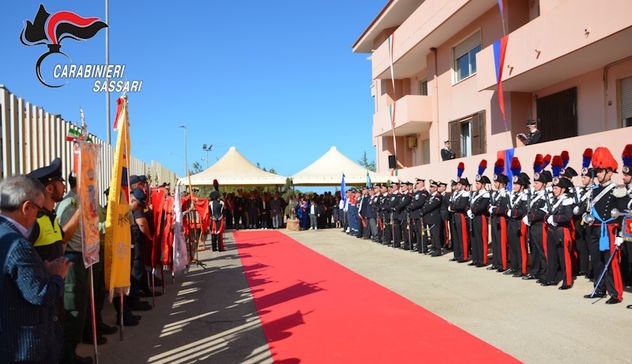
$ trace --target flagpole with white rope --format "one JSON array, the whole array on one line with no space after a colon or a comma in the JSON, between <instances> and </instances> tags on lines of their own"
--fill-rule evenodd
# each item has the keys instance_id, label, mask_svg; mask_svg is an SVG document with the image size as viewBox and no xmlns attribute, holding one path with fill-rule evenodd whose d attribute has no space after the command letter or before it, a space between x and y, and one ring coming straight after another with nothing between
<instances>
[{"instance_id":1,"label":"flagpole with white rope","mask_svg":"<svg viewBox=\"0 0 632 364\"><path fill-rule=\"evenodd\" d=\"M393 102L389 106L389 111L391 122L394 151L394 153L396 162L395 167L395 175L397 175L397 147L395 131L395 121L396 103L395 84L394 71L393 60L394 54L393 50L394 42L394 33L388 37L388 41L389 57L391 78L392 82L393 98Z\"/></svg>"}]
</instances>

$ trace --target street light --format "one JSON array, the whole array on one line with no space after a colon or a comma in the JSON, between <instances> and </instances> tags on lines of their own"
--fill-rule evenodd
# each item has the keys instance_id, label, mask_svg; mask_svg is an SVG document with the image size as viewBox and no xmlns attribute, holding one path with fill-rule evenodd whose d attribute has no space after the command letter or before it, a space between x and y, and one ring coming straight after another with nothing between
<instances>
[{"instance_id":1,"label":"street light","mask_svg":"<svg viewBox=\"0 0 632 364\"><path fill-rule=\"evenodd\" d=\"M209 160L208 158L208 154L212 149L213 145L211 144L210 143L207 147L207 144L203 144L203 150L206 151L206 158L202 158L206 161L206 169L208 169L208 164Z\"/></svg>"},{"instance_id":2,"label":"street light","mask_svg":"<svg viewBox=\"0 0 632 364\"><path fill-rule=\"evenodd\" d=\"M189 175L187 159L187 152L186 133L186 126L184 125L180 125L179 128L182 128L184 131L184 150L185 168L185 172L187 175L187 176Z\"/></svg>"}]
</instances>

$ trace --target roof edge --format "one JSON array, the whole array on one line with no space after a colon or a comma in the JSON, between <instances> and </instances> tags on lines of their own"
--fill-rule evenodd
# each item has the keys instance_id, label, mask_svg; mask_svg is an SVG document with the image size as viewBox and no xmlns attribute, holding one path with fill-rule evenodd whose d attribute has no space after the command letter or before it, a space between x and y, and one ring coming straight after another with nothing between
<instances>
[{"instance_id":1,"label":"roof edge","mask_svg":"<svg viewBox=\"0 0 632 364\"><path fill-rule=\"evenodd\" d=\"M373 20L360 36L354 43L351 47L353 48L355 53L355 49L360 42L362 41L365 36L382 17L387 10L397 1L395 0L389 0L387 4L384 7Z\"/></svg>"}]
</instances>

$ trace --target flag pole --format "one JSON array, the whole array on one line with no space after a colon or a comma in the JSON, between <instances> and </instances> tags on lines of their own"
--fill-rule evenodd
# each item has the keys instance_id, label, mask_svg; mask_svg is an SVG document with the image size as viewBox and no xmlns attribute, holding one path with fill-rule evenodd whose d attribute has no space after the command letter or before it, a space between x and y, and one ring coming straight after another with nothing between
<instances>
[{"instance_id":1,"label":"flag pole","mask_svg":"<svg viewBox=\"0 0 632 364\"><path fill-rule=\"evenodd\" d=\"M107 25L106 30L106 38L105 42L106 50L106 70L109 65L109 0L105 0L105 21ZM109 87L106 91L106 104L107 134L107 141L108 145L111 145L111 128L110 105L110 94ZM109 79L106 79L106 83L110 84L109 83Z\"/></svg>"}]
</instances>

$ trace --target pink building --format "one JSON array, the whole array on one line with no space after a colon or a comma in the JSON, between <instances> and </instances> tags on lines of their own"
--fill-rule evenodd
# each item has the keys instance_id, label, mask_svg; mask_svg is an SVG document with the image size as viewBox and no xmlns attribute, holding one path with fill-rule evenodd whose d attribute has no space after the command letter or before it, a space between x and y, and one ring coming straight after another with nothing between
<instances>
[{"instance_id":1,"label":"pink building","mask_svg":"<svg viewBox=\"0 0 632 364\"><path fill-rule=\"evenodd\" d=\"M497 0L390 0L352 47L355 53L369 53L372 64L371 92L374 97L373 142L376 148L377 172L389 173L388 156L395 154L390 112L395 102L395 130L399 176L404 178L427 177L448 181L455 177L458 161L466 162L465 175L471 179L480 160L485 158L492 166L499 151L514 148L526 172L531 173L534 156L538 153L559 154L563 149L570 152L572 168L581 170L581 155L586 147L608 146L618 160L625 144L632 141L632 96L632 1L628 0L503 0L503 22ZM509 37L502 75L506 116L506 128L499 106L493 44L506 33ZM525 122L535 118L542 135L542 143L525 147L516 136L520 133L528 133ZM450 140L457 159L442 162L440 153L444 140ZM395 90L392 85L389 44L391 44Z\"/></svg>"}]
</instances>

